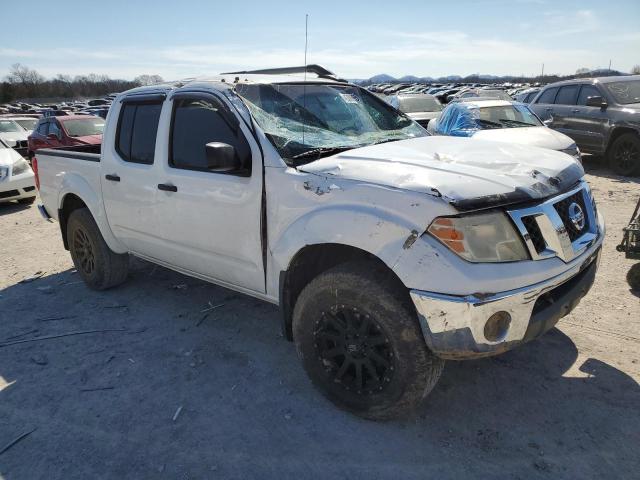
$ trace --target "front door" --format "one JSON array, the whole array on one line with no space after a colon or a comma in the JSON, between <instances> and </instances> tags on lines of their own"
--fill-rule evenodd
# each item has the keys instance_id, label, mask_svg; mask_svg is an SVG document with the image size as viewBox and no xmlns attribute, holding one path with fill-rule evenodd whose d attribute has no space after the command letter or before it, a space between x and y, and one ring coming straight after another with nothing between
<instances>
[{"instance_id":1,"label":"front door","mask_svg":"<svg viewBox=\"0 0 640 480\"><path fill-rule=\"evenodd\" d=\"M589 152L598 153L603 152L605 147L604 142L608 121L608 116L606 110L600 107L587 106L587 100L589 97L602 96L602 94L595 85L583 83L575 106L572 110L571 115L568 119L570 127L574 133L572 136L580 149Z\"/></svg>"},{"instance_id":2,"label":"front door","mask_svg":"<svg viewBox=\"0 0 640 480\"><path fill-rule=\"evenodd\" d=\"M166 254L170 264L217 281L261 293L265 293L261 232L262 179L262 158L258 147L243 121L239 125L229 121L230 112L223 100L211 94L178 92L171 101L173 112L166 154L159 177L157 208L161 221ZM239 157L246 159L251 171L220 173L212 170L204 146L212 142L232 145Z\"/></svg>"}]
</instances>

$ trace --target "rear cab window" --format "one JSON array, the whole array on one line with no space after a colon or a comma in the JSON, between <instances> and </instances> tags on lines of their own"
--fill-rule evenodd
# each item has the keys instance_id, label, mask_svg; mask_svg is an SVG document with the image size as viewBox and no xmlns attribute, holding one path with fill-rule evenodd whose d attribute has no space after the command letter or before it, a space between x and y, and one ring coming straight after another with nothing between
<instances>
[{"instance_id":1,"label":"rear cab window","mask_svg":"<svg viewBox=\"0 0 640 480\"><path fill-rule=\"evenodd\" d=\"M156 140L159 120L163 102L162 100L140 102L124 99L119 116L115 142L116 150L122 159L127 162L151 165L154 161Z\"/></svg>"}]
</instances>

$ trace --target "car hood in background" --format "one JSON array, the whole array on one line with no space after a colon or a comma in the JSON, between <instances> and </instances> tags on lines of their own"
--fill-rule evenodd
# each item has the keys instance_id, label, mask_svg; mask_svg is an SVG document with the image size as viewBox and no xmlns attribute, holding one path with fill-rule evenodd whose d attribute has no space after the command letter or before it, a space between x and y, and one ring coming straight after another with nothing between
<instances>
[{"instance_id":1,"label":"car hood in background","mask_svg":"<svg viewBox=\"0 0 640 480\"><path fill-rule=\"evenodd\" d=\"M421 112L407 113L406 115L410 117L412 119L416 121L423 120L430 120L436 118L440 115L441 111L436 111L432 112Z\"/></svg>"},{"instance_id":2,"label":"car hood in background","mask_svg":"<svg viewBox=\"0 0 640 480\"><path fill-rule=\"evenodd\" d=\"M473 138L477 139L529 145L556 150L563 150L575 143L571 138L564 134L544 126L538 126L536 127L522 127L479 130L473 134Z\"/></svg>"},{"instance_id":3,"label":"car hood in background","mask_svg":"<svg viewBox=\"0 0 640 480\"><path fill-rule=\"evenodd\" d=\"M16 161L22 158L21 155L11 148L6 148L0 147L0 166L7 166L11 165Z\"/></svg>"},{"instance_id":4,"label":"car hood in background","mask_svg":"<svg viewBox=\"0 0 640 480\"><path fill-rule=\"evenodd\" d=\"M0 132L0 139L6 142L25 141L27 140L30 132L25 131L19 132Z\"/></svg>"},{"instance_id":5,"label":"car hood in background","mask_svg":"<svg viewBox=\"0 0 640 480\"><path fill-rule=\"evenodd\" d=\"M584 174L582 167L571 157L560 152L528 146L504 144L470 138L460 138L428 136L424 137L370 146L351 150L298 167L302 171L325 176L329 178L340 178L430 194L441 197L460 210L470 210L545 198L570 189Z\"/></svg>"}]
</instances>

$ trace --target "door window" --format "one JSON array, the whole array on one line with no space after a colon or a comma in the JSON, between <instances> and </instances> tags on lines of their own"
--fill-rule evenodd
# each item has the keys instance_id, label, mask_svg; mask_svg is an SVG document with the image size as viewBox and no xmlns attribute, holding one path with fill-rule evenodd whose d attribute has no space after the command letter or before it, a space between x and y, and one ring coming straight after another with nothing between
<instances>
[{"instance_id":1,"label":"door window","mask_svg":"<svg viewBox=\"0 0 640 480\"><path fill-rule=\"evenodd\" d=\"M590 97L601 96L601 94L595 86L588 84L584 85L583 84L578 97L577 104L582 106L586 106L587 99Z\"/></svg>"},{"instance_id":2,"label":"door window","mask_svg":"<svg viewBox=\"0 0 640 480\"><path fill-rule=\"evenodd\" d=\"M555 104L566 105L575 105L580 85L568 85L561 87L555 99Z\"/></svg>"},{"instance_id":3,"label":"door window","mask_svg":"<svg viewBox=\"0 0 640 480\"><path fill-rule=\"evenodd\" d=\"M539 104L553 104L555 99L558 88L557 87L553 87L545 90L538 99L536 103Z\"/></svg>"},{"instance_id":4,"label":"door window","mask_svg":"<svg viewBox=\"0 0 640 480\"><path fill-rule=\"evenodd\" d=\"M161 102L153 103L124 103L121 110L116 137L116 149L122 159L128 162L147 164L153 164L158 125L162 106Z\"/></svg>"},{"instance_id":5,"label":"door window","mask_svg":"<svg viewBox=\"0 0 640 480\"><path fill-rule=\"evenodd\" d=\"M172 126L169 164L175 168L204 171L209 171L206 153L206 144L213 142L223 143L233 146L239 158L244 159L243 164L250 166L251 151L248 143L239 128L232 128L221 112L223 107L217 101L200 98L189 98L176 100L174 109Z\"/></svg>"}]
</instances>

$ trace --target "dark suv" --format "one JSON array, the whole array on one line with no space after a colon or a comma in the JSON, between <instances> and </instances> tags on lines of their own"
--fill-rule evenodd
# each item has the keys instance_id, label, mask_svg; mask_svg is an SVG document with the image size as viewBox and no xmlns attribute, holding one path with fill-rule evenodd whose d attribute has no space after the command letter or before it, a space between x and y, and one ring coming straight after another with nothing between
<instances>
[{"instance_id":1,"label":"dark suv","mask_svg":"<svg viewBox=\"0 0 640 480\"><path fill-rule=\"evenodd\" d=\"M573 138L582 152L604 155L612 168L617 174L630 175L640 172L640 75L570 80L556 83L547 86L539 93L530 105L537 115L549 126Z\"/></svg>"}]
</instances>

